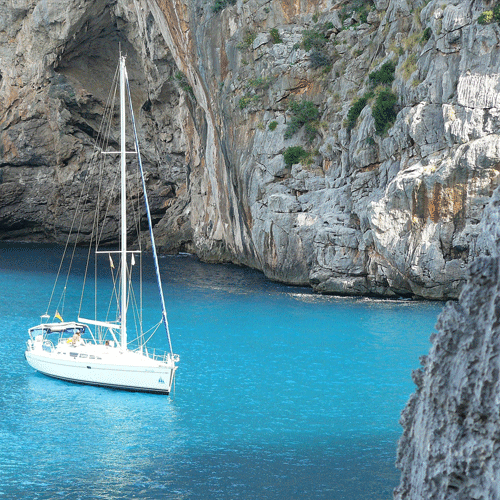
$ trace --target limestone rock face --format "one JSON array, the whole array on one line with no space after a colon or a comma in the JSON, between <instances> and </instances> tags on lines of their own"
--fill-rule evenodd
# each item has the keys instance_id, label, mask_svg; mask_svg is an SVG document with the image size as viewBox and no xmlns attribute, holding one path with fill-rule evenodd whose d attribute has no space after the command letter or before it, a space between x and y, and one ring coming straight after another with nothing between
<instances>
[{"instance_id":1,"label":"limestone rock face","mask_svg":"<svg viewBox=\"0 0 500 500\"><path fill-rule=\"evenodd\" d=\"M338 1L238 0L234 2L195 0L20 0L15 3L0 0L0 236L9 239L63 241L75 209L71 199L79 190L118 51L119 42L128 55L135 101L154 201L157 238L163 251L192 251L208 262L228 260L261 269L270 278L288 283L309 285L323 293L393 296L415 296L439 299L457 297L464 283L467 265L477 256L478 221L500 178L498 25L477 23L482 8L472 1L458 2L383 0L360 10L360 4ZM292 106L311 102L319 112L311 122L298 121ZM377 99L382 91L394 93L395 102L388 115L377 110ZM382 87L369 75L382 69L391 62L393 79ZM351 122L349 111L360 97L367 102ZM300 162L285 155L290 147L304 148Z\"/></svg>"},{"instance_id":2,"label":"limestone rock face","mask_svg":"<svg viewBox=\"0 0 500 500\"><path fill-rule=\"evenodd\" d=\"M153 213L160 234L175 226L174 238L164 241L161 246L166 250L187 248L192 240L189 219L185 214L188 202L186 153L188 148L180 127L188 109L174 77L175 65L161 35L131 2L71 0L64 2L47 0L38 2L16 2L17 8L8 7L12 2L0 2L0 116L0 228L4 239L64 242L72 224L90 158L94 151L94 142L116 67L120 44L127 57L128 69L140 133L146 146L144 152ZM88 217L83 233L89 234L92 217ZM114 231L105 236L105 241L112 242L117 237ZM117 207L112 207L111 216L116 218Z\"/></svg>"},{"instance_id":3,"label":"limestone rock face","mask_svg":"<svg viewBox=\"0 0 500 500\"><path fill-rule=\"evenodd\" d=\"M439 500L500 498L500 466L498 459L500 448L500 337L498 328L500 324L500 256L498 235L500 226L500 193L497 189L487 210L481 226L482 232L477 244L488 257L479 257L470 265L468 281L462 292L458 303L449 303L440 316L429 355L421 358L422 368L412 373L418 390L411 397L401 417L404 433L399 443L397 465L402 471L401 482L395 493L396 500L428 498Z\"/></svg>"}]
</instances>

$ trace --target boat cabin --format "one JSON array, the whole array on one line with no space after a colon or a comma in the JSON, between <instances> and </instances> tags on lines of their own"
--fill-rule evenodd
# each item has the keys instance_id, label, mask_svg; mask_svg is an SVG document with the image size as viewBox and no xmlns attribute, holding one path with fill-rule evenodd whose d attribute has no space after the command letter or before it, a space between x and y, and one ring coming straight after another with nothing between
<instances>
[{"instance_id":1,"label":"boat cabin","mask_svg":"<svg viewBox=\"0 0 500 500\"><path fill-rule=\"evenodd\" d=\"M29 329L29 334L31 339L37 341L45 340L48 335L58 335L58 340L66 338L72 338L74 334L79 332L82 336L89 331L87 326L81 323L69 322L71 323L57 323L41 324Z\"/></svg>"}]
</instances>

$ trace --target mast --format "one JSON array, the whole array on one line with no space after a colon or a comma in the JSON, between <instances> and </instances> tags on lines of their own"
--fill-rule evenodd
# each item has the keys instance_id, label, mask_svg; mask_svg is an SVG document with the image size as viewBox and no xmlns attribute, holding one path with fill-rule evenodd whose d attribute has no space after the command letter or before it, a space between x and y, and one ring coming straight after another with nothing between
<instances>
[{"instance_id":1,"label":"mast","mask_svg":"<svg viewBox=\"0 0 500 500\"><path fill-rule=\"evenodd\" d=\"M126 209L126 142L125 129L126 123L125 108L125 57L120 55L120 130L121 134L120 141L120 156L121 160L120 164L121 176L121 267L121 345L124 352L127 348L127 262L126 258L127 254L127 232Z\"/></svg>"}]
</instances>

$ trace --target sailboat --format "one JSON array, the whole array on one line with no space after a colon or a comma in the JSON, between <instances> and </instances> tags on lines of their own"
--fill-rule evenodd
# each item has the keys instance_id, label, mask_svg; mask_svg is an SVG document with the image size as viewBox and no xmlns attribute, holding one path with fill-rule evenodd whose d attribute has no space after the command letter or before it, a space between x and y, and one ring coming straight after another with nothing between
<instances>
[{"instance_id":1,"label":"sailboat","mask_svg":"<svg viewBox=\"0 0 500 500\"><path fill-rule=\"evenodd\" d=\"M29 337L25 354L26 360L32 368L45 375L70 382L130 391L170 394L180 356L173 353L153 232L153 226L149 206L129 83L126 67L126 57L121 54L115 79L119 76L120 128L120 151L109 152L98 148L100 154L112 154L120 156L120 248L116 250L102 249L96 244L94 248L96 262L101 257L110 262L111 269L115 268L112 256L117 254L119 258L113 301L117 303L115 317L110 319L109 314L103 318L87 319L80 317L81 308L74 321L64 321L61 313L57 309L53 317L46 312L41 318L41 323L28 329ZM138 167L144 207L147 217L149 233L161 309L161 319L156 326L164 325L169 350L162 352L148 348L146 336L142 328L142 314L133 316L134 323L141 322L135 329L137 336L133 342L128 341L127 313L132 302L137 302L131 288L132 270L136 265L135 259L140 257L141 249L127 249L127 156L134 153ZM126 151L126 139L127 107L133 133L134 151Z\"/></svg>"}]
</instances>

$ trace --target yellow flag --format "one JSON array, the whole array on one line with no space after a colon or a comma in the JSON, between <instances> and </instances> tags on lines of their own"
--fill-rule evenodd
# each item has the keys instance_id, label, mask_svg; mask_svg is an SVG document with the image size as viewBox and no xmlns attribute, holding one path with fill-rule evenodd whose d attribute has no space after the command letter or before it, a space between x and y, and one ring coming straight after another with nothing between
<instances>
[{"instance_id":1,"label":"yellow flag","mask_svg":"<svg viewBox=\"0 0 500 500\"><path fill-rule=\"evenodd\" d=\"M61 316L57 310L54 317L58 319L62 322L64 321L62 317Z\"/></svg>"}]
</instances>

